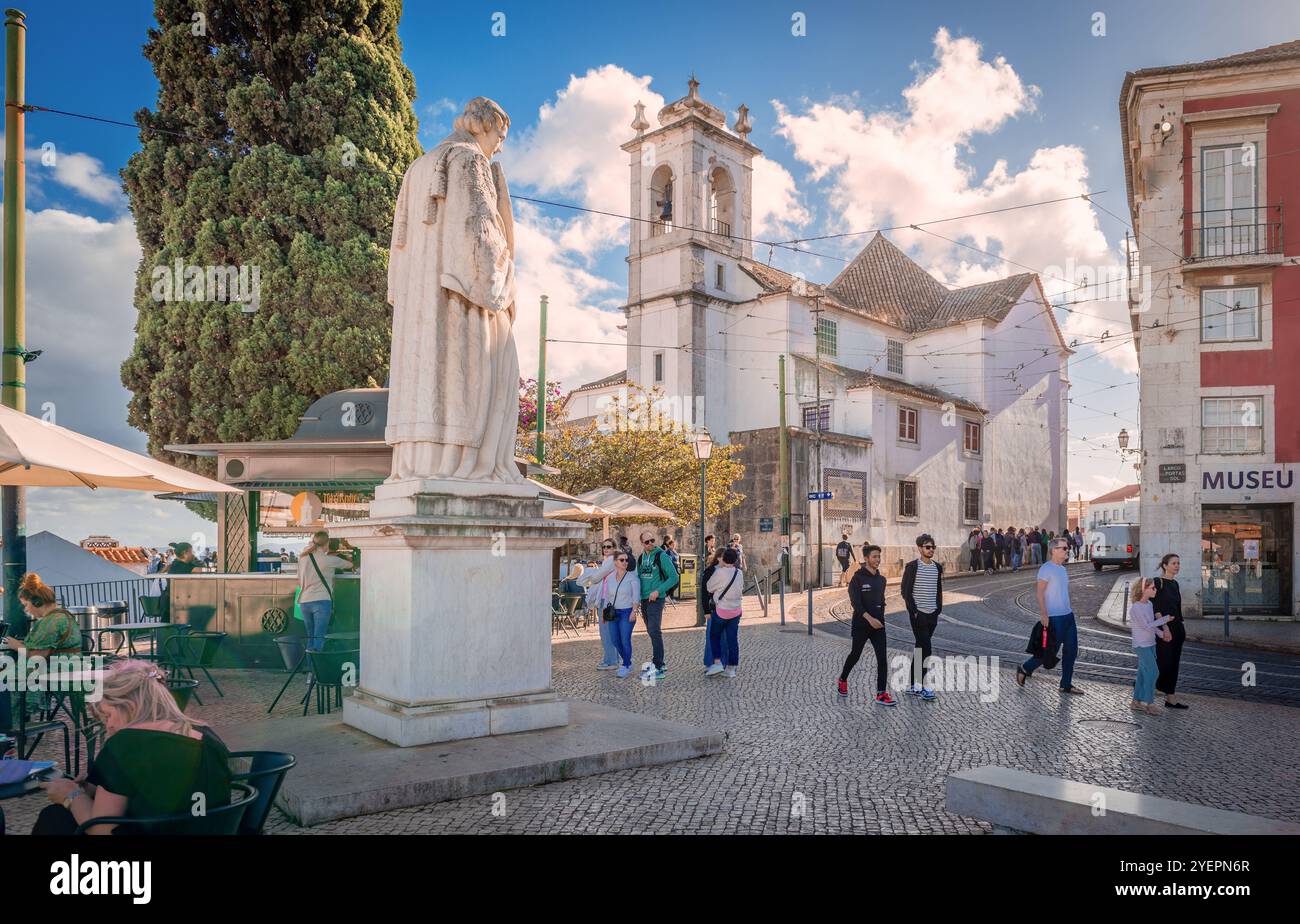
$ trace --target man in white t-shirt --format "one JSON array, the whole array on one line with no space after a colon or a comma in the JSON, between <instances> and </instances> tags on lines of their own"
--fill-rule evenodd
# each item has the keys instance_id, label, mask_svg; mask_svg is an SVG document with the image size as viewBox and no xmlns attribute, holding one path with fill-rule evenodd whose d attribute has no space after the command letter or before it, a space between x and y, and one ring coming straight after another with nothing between
<instances>
[{"instance_id":1,"label":"man in white t-shirt","mask_svg":"<svg viewBox=\"0 0 1300 924\"><path fill-rule=\"evenodd\" d=\"M332 616L333 590L336 570L346 570L352 568L352 563L344 558L329 554L329 534L322 529L313 535L312 542L304 551L297 563L299 588L298 604L303 617L308 649L318 651L322 649L325 636Z\"/></svg>"}]
</instances>

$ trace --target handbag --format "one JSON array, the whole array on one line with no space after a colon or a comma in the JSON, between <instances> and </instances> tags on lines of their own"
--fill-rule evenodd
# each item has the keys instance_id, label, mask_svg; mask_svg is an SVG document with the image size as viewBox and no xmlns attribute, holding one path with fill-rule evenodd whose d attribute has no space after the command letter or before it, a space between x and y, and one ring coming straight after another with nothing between
<instances>
[{"instance_id":1,"label":"handbag","mask_svg":"<svg viewBox=\"0 0 1300 924\"><path fill-rule=\"evenodd\" d=\"M611 622L616 621L618 617L614 604L617 599L618 591L621 586L622 580L626 578L627 574L626 572L616 585L616 589L613 601L606 602L601 611L601 619L605 622Z\"/></svg>"},{"instance_id":2,"label":"handbag","mask_svg":"<svg viewBox=\"0 0 1300 924\"><path fill-rule=\"evenodd\" d=\"M710 600L713 608L716 612L717 604L717 600L724 597L736 579L737 575L740 573L740 569L734 569L732 577L721 593L710 595Z\"/></svg>"}]
</instances>

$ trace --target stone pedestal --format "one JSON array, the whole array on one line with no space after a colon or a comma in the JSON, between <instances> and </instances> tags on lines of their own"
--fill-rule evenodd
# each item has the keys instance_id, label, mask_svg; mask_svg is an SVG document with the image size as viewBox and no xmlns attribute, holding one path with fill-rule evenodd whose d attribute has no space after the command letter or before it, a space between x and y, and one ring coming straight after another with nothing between
<instances>
[{"instance_id":1,"label":"stone pedestal","mask_svg":"<svg viewBox=\"0 0 1300 924\"><path fill-rule=\"evenodd\" d=\"M344 701L344 720L351 726L402 747L566 725L569 705L557 698L551 686L550 586L553 550L564 542L585 536L586 524L544 519L536 487L416 481L379 485L369 519L330 530L361 550L361 656L359 688Z\"/></svg>"}]
</instances>

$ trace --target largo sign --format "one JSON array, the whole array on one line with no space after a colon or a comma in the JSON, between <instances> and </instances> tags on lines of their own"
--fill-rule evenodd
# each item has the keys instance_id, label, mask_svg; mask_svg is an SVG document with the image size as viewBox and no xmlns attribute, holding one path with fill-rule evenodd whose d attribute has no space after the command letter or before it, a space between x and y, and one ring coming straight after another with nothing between
<instances>
[{"instance_id":1,"label":"largo sign","mask_svg":"<svg viewBox=\"0 0 1300 924\"><path fill-rule=\"evenodd\" d=\"M1289 466L1276 466L1272 467L1208 470L1202 471L1202 491L1223 491L1291 489L1294 484L1294 472Z\"/></svg>"}]
</instances>

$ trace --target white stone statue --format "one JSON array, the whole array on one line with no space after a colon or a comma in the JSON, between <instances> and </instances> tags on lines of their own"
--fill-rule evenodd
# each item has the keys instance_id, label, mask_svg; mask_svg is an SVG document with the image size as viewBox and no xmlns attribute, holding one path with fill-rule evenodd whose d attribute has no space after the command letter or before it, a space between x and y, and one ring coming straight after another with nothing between
<instances>
[{"instance_id":1,"label":"white stone statue","mask_svg":"<svg viewBox=\"0 0 1300 924\"><path fill-rule=\"evenodd\" d=\"M427 479L526 484L514 461L518 408L519 363L512 334L516 293L512 212L504 172L492 159L508 134L509 118L497 103L482 96L469 101L449 137L412 163L403 180L396 207L388 272L388 300L394 309L389 408L385 439L394 448L390 482Z\"/></svg>"}]
</instances>

